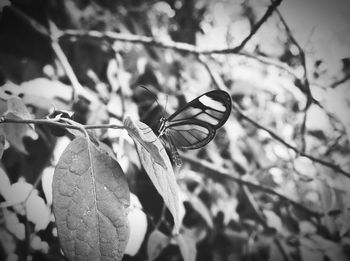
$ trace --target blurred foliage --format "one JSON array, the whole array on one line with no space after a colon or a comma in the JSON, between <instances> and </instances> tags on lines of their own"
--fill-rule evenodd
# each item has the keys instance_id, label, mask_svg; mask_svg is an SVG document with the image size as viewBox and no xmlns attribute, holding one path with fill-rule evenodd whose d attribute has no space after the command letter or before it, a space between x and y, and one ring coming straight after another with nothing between
<instances>
[{"instance_id":1,"label":"blurred foliage","mask_svg":"<svg viewBox=\"0 0 350 261\"><path fill-rule=\"evenodd\" d=\"M284 1L278 8L283 19L276 13L272 14L240 52L207 55L208 60L199 59L198 55L183 51L179 48L163 48L151 43L147 44L120 41L107 36L71 35L65 30L74 29L83 34L91 30L151 37L166 44L174 42L194 45L207 50L236 47L247 37L271 3L267 1L219 1L169 0L165 1L79 0L30 0L22 1L12 0L0 5L0 112L6 111L5 103L11 96L20 97L36 118L43 118L53 108L74 111L74 120L84 124L120 123L125 115L141 120L155 130L164 111L170 114L193 98L219 86L211 73L215 72L232 96L234 104L243 114L234 109L229 121L218 132L215 140L203 148L183 153L183 166L175 169L180 187L184 208L183 224L180 236L171 238L172 220L169 213L163 209L162 201L140 164L133 142L120 130L98 130L95 135L113 150L127 177L130 189L140 200L139 206L148 217L147 233L134 251L127 252L123 260L147 260L148 255L158 260L254 260L350 260L350 178L343 173L350 173L350 123L349 112L350 39L349 4L344 1ZM15 194L35 188L33 200L37 212L44 213L52 204L51 185L54 165L72 136L68 133L63 137L54 137L49 127L37 126L35 135L24 132L6 142L0 170L0 200L5 201L10 189ZM23 205L0 207L0 260L24 260L28 254L34 260L63 260L52 213L40 219L29 219ZM58 41L79 82L86 92L79 94L67 73L67 68L53 48L53 40L37 31L26 17L31 18L52 33L56 30L63 32ZM154 95L142 88L138 85L145 85ZM330 162L329 167L316 160ZM288 148L281 140L297 149ZM266 131L276 133L280 140Z\"/></svg>"}]
</instances>

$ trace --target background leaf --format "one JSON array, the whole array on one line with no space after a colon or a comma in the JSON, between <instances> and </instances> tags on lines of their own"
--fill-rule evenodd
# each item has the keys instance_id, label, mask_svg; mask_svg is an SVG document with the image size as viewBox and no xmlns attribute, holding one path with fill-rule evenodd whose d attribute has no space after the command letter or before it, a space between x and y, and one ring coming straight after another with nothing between
<instances>
[{"instance_id":1,"label":"background leaf","mask_svg":"<svg viewBox=\"0 0 350 261\"><path fill-rule=\"evenodd\" d=\"M189 234L181 232L176 238L176 240L179 246L180 250L181 253L184 260L185 261L195 261L196 259L197 252L196 247L196 242Z\"/></svg>"},{"instance_id":2,"label":"background leaf","mask_svg":"<svg viewBox=\"0 0 350 261\"><path fill-rule=\"evenodd\" d=\"M168 237L158 230L153 230L150 234L147 243L147 252L148 260L151 261L156 259L167 245L168 245L170 241L169 237Z\"/></svg>"},{"instance_id":3,"label":"background leaf","mask_svg":"<svg viewBox=\"0 0 350 261\"><path fill-rule=\"evenodd\" d=\"M127 243L129 231L126 210L129 204L129 189L123 172L118 163L111 158L107 154L91 144L90 148L91 152L91 160L89 156L87 141L83 138L77 138L71 142L63 153L56 167L53 182L53 204L60 241L67 258L72 259L82 258L88 260L103 260L108 258L117 260L121 260Z\"/></svg>"},{"instance_id":4,"label":"background leaf","mask_svg":"<svg viewBox=\"0 0 350 261\"><path fill-rule=\"evenodd\" d=\"M147 217L145 213L143 212L141 204L137 196L131 193L130 196L130 210L128 214L128 217L130 229L130 234L128 242L126 247L125 254L127 254L133 256L138 252L145 237L147 229Z\"/></svg>"},{"instance_id":5,"label":"background leaf","mask_svg":"<svg viewBox=\"0 0 350 261\"><path fill-rule=\"evenodd\" d=\"M6 123L2 125L7 140L14 146L22 152L26 153L26 150L24 146L22 141L23 137L28 136L35 138L38 137L34 130L34 124L24 124ZM7 102L7 110L4 114L7 118L14 119L18 119L29 120L33 118L24 104L23 104L22 100L16 97L11 97Z\"/></svg>"}]
</instances>

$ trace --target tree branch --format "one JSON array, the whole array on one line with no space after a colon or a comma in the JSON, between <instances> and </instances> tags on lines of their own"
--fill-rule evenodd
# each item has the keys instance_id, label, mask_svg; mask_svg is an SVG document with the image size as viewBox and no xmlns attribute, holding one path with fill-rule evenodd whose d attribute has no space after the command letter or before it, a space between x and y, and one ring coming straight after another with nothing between
<instances>
[{"instance_id":1,"label":"tree branch","mask_svg":"<svg viewBox=\"0 0 350 261\"><path fill-rule=\"evenodd\" d=\"M263 126L246 115L236 106L232 103L232 108L233 112L237 112L240 117L249 122L257 128L265 131L273 138L281 143L288 148L292 150L299 156L303 156L313 161L323 165L332 169L340 173L349 178L350 178L350 173L344 170L339 166L332 163L313 156L306 153L300 150L287 142L282 138L274 132ZM199 56L198 58L201 63L206 67L211 77L213 82L217 87L219 89L229 91L223 82L219 74L215 72L203 58L203 57Z\"/></svg>"},{"instance_id":2,"label":"tree branch","mask_svg":"<svg viewBox=\"0 0 350 261\"><path fill-rule=\"evenodd\" d=\"M181 158L186 161L191 163L194 168L200 172L202 169L205 175L214 180L223 182L231 181L236 183L256 190L265 192L269 194L277 196L281 199L289 203L299 209L305 212L314 217L319 217L323 215L322 213L314 211L309 208L304 206L295 200L291 199L277 191L266 186L259 184L254 183L250 181L245 180L235 175L233 171L226 169L218 167L218 166L203 160L201 160L189 155L188 153L181 153Z\"/></svg>"},{"instance_id":3,"label":"tree branch","mask_svg":"<svg viewBox=\"0 0 350 261\"><path fill-rule=\"evenodd\" d=\"M259 29L267 20L273 13L281 3L283 1L281 0L275 0L275 1L271 3L267 10L261 19L255 24L250 33L241 43L241 44L236 47L231 49L227 49L227 52L230 53L237 53L241 51L249 40L254 36Z\"/></svg>"},{"instance_id":4,"label":"tree branch","mask_svg":"<svg viewBox=\"0 0 350 261\"><path fill-rule=\"evenodd\" d=\"M335 88L340 85L344 83L349 80L350 80L350 72L348 73L342 78L334 82L330 85L331 88Z\"/></svg>"},{"instance_id":5,"label":"tree branch","mask_svg":"<svg viewBox=\"0 0 350 261\"><path fill-rule=\"evenodd\" d=\"M30 120L18 119L13 119L2 116L1 118L0 116L0 124L4 123L25 124L49 125L52 126L71 129L81 130L81 126L85 129L94 129L109 128L120 129L124 129L124 127L119 125L114 124L96 125L79 125L80 126L63 123L56 121L58 120L52 119L34 119Z\"/></svg>"},{"instance_id":6,"label":"tree branch","mask_svg":"<svg viewBox=\"0 0 350 261\"><path fill-rule=\"evenodd\" d=\"M315 101L312 95L308 78L307 72L306 59L304 50L295 38L292 33L291 30L281 14L277 8L276 12L280 19L289 37L292 42L297 48L299 52L302 68L303 66L303 76L301 89L305 94L306 92L307 99L307 103L305 107L305 110L307 110L311 104Z\"/></svg>"}]
</instances>

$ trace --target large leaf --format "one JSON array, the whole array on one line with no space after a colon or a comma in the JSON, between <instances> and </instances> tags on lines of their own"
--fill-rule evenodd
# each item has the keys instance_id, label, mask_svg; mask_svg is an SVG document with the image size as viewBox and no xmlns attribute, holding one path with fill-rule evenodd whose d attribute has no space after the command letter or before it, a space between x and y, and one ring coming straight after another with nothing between
<instances>
[{"instance_id":1,"label":"large leaf","mask_svg":"<svg viewBox=\"0 0 350 261\"><path fill-rule=\"evenodd\" d=\"M139 156L143 166L155 187L163 199L173 216L176 232L179 232L180 222L180 215L178 187L171 163L160 141L150 128L142 122L134 121L129 117L124 120L124 124L129 134L134 139Z\"/></svg>"},{"instance_id":2,"label":"large leaf","mask_svg":"<svg viewBox=\"0 0 350 261\"><path fill-rule=\"evenodd\" d=\"M129 230L126 211L129 205L129 200L130 194L127 182L123 172L118 163L114 160L106 153L102 151L90 142L89 145L85 138L77 138L70 143L63 153L56 167L53 180L53 207L60 240L63 249L69 260L121 260L123 256L128 238Z\"/></svg>"}]
</instances>

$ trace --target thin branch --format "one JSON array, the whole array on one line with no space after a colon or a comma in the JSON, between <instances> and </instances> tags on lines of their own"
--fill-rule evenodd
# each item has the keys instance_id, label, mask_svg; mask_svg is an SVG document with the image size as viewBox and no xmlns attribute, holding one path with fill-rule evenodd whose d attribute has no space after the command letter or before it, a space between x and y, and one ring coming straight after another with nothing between
<instances>
[{"instance_id":1,"label":"thin branch","mask_svg":"<svg viewBox=\"0 0 350 261\"><path fill-rule=\"evenodd\" d=\"M300 150L287 142L281 137L274 132L263 126L243 113L238 107L232 104L232 111L237 112L239 116L249 122L257 128L265 131L273 138L281 143L288 148L294 151L297 155L306 157L313 161L323 165L332 169L344 175L345 176L350 178L350 173L346 171L339 166L330 162L321 159L308 154ZM217 87L219 89L229 91L223 82L219 74L215 72L203 58L203 57L199 56L198 58L201 63L206 67L211 77L213 82Z\"/></svg>"},{"instance_id":2,"label":"thin branch","mask_svg":"<svg viewBox=\"0 0 350 261\"><path fill-rule=\"evenodd\" d=\"M56 55L57 58L66 74L70 81L72 85L73 91L73 100L76 100L78 96L82 96L89 100L89 101L93 101L94 99L91 94L87 92L85 88L81 85L71 65L70 64L68 59L61 47L59 43L59 38L56 36L60 34L59 31L52 22L50 22L51 28L51 33L50 37L51 41L51 45L52 49Z\"/></svg>"},{"instance_id":3,"label":"thin branch","mask_svg":"<svg viewBox=\"0 0 350 261\"><path fill-rule=\"evenodd\" d=\"M312 216L317 217L322 216L322 213L316 212L294 200L269 187L249 181L245 180L234 174L234 171L227 169L221 168L214 164L210 163L207 161L201 160L189 155L188 153L181 153L181 158L186 161L191 163L193 167L197 170L203 170L202 172L208 177L216 181L221 181L223 182L232 181L236 183L256 190L265 192L269 194L274 195L285 201L289 203L295 207L307 213Z\"/></svg>"},{"instance_id":4,"label":"thin branch","mask_svg":"<svg viewBox=\"0 0 350 261\"><path fill-rule=\"evenodd\" d=\"M55 37L56 39L66 36L99 38L111 41L116 41L132 43L139 43L145 45L155 46L167 49L171 49L176 51L190 53L197 55L201 54L205 55L220 54L232 54L244 56L258 61L267 65L271 65L283 70L296 77L295 71L285 63L264 56L248 53L242 50L238 46L234 48L216 48L210 49L200 48L191 44L169 41L160 41L150 37L138 35L126 34L109 31L102 32L98 31L66 30L65 31L56 32ZM53 37L46 28L39 24L33 19L21 11L13 7L23 20L35 30L39 33L51 39L51 41ZM272 4L265 14L262 19L267 19L272 9ZM64 68L65 69L68 76L72 75L66 71L70 71L66 65ZM273 3L278 5L281 0L279 0ZM64 57L61 57L60 62L64 61ZM74 76L69 78L74 82ZM75 87L79 92L80 87ZM258 30L257 26L255 26L255 30ZM246 44L242 42L240 46ZM59 52L55 51L57 56ZM251 31L250 35L252 35ZM74 85L78 86L78 84Z\"/></svg>"},{"instance_id":5,"label":"thin branch","mask_svg":"<svg viewBox=\"0 0 350 261\"><path fill-rule=\"evenodd\" d=\"M250 33L241 43L241 44L234 48L230 50L231 49L227 49L227 52L230 53L237 53L241 51L249 40L254 36L259 29L267 20L273 13L281 3L283 1L281 0L275 0L275 1L271 3L267 10L261 19L255 24Z\"/></svg>"},{"instance_id":6,"label":"thin branch","mask_svg":"<svg viewBox=\"0 0 350 261\"><path fill-rule=\"evenodd\" d=\"M290 28L281 14L277 8L276 12L280 19L291 41L298 49L302 66L303 68L303 74L302 91L306 93L307 99L307 103L305 107L305 110L307 110L314 100L313 96L312 95L308 78L308 74L307 69L305 52L293 35Z\"/></svg>"},{"instance_id":7,"label":"thin branch","mask_svg":"<svg viewBox=\"0 0 350 261\"><path fill-rule=\"evenodd\" d=\"M59 122L55 120L49 119L34 119L30 120L18 119L13 119L4 117L0 117L0 124L3 123L27 124L47 125L71 129L81 130L81 126L73 125ZM120 129L124 129L124 127L120 125L112 124L104 124L106 125L100 124L102 125L81 125L86 129L96 129L107 128Z\"/></svg>"},{"instance_id":8,"label":"thin branch","mask_svg":"<svg viewBox=\"0 0 350 261\"><path fill-rule=\"evenodd\" d=\"M244 56L248 58L256 60L264 64L273 66L287 72L297 78L295 71L285 63L268 57L249 53L242 50L238 52L233 52L232 49L224 48L217 48L219 49L211 48L201 48L197 46L185 43L176 42L170 41L163 41L157 40L151 37L136 35L119 33L108 31L103 32L90 30L91 31L73 30L64 30L59 37L69 36L74 37L85 37L105 39L111 41L117 41L130 43L141 44L148 46L156 46L161 48L168 49L180 52L190 53L196 55L229 54Z\"/></svg>"},{"instance_id":9,"label":"thin branch","mask_svg":"<svg viewBox=\"0 0 350 261\"><path fill-rule=\"evenodd\" d=\"M305 152L306 148L306 143L305 136L306 130L307 114L308 110L305 110L303 114L303 119L302 124L300 130L301 134L300 132L301 138L301 149L299 149L303 152Z\"/></svg>"},{"instance_id":10,"label":"thin branch","mask_svg":"<svg viewBox=\"0 0 350 261\"><path fill-rule=\"evenodd\" d=\"M348 73L342 78L336 81L331 84L330 85L331 88L335 88L340 85L344 83L349 80L350 80L350 72Z\"/></svg>"},{"instance_id":11,"label":"thin branch","mask_svg":"<svg viewBox=\"0 0 350 261\"><path fill-rule=\"evenodd\" d=\"M265 229L269 229L271 227L267 224L266 219L263 213L260 209L258 204L253 195L248 187L248 186L243 185L242 188L243 192L245 195L258 220L262 225ZM274 241L277 247L281 253L285 261L290 261L290 258L278 237L276 235L274 238Z\"/></svg>"},{"instance_id":12,"label":"thin branch","mask_svg":"<svg viewBox=\"0 0 350 261\"><path fill-rule=\"evenodd\" d=\"M46 27L39 23L34 19L33 19L21 10L12 5L8 7L15 13L16 13L16 15L29 25L36 31L41 34L47 37L51 36L50 35Z\"/></svg>"},{"instance_id":13,"label":"thin branch","mask_svg":"<svg viewBox=\"0 0 350 261\"><path fill-rule=\"evenodd\" d=\"M287 142L282 138L272 131L263 126L247 116L237 107L233 105L233 109L244 119L252 124L256 127L265 131L272 137L276 140L278 141L288 148L294 151L297 155L302 156L308 158L313 161L323 165L336 171L344 175L345 176L350 178L350 173L344 170L339 166L332 163L313 156L301 151L297 148Z\"/></svg>"}]
</instances>

